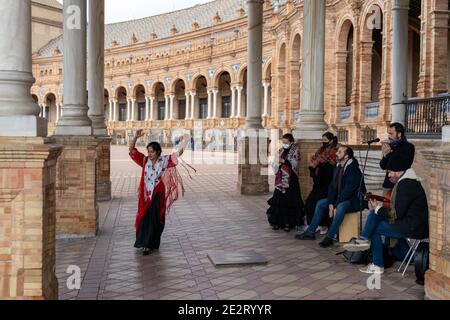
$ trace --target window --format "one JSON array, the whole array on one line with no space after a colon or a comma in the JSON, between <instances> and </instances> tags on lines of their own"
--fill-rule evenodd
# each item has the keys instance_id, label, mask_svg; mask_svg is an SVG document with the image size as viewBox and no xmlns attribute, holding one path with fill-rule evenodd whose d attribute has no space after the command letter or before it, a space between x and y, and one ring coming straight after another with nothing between
<instances>
[{"instance_id":1,"label":"window","mask_svg":"<svg viewBox=\"0 0 450 320\"><path fill-rule=\"evenodd\" d=\"M208 107L207 98L203 98L199 100L199 119L206 119L208 115Z\"/></svg>"},{"instance_id":2,"label":"window","mask_svg":"<svg viewBox=\"0 0 450 320\"><path fill-rule=\"evenodd\" d=\"M165 101L159 101L158 104L158 120L165 120Z\"/></svg>"},{"instance_id":3,"label":"window","mask_svg":"<svg viewBox=\"0 0 450 320\"><path fill-rule=\"evenodd\" d=\"M181 120L185 119L186 117L186 101L184 100L180 100L178 103L178 119Z\"/></svg>"},{"instance_id":4,"label":"window","mask_svg":"<svg viewBox=\"0 0 450 320\"><path fill-rule=\"evenodd\" d=\"M122 122L127 120L127 105L125 104L119 104L119 121L123 121Z\"/></svg>"},{"instance_id":5,"label":"window","mask_svg":"<svg viewBox=\"0 0 450 320\"><path fill-rule=\"evenodd\" d=\"M144 103L138 103L138 121L144 121L145 119L145 114L146 104Z\"/></svg>"},{"instance_id":6,"label":"window","mask_svg":"<svg viewBox=\"0 0 450 320\"><path fill-rule=\"evenodd\" d=\"M230 96L225 96L223 97L222 98L222 118L229 118L231 115L231 102Z\"/></svg>"}]
</instances>

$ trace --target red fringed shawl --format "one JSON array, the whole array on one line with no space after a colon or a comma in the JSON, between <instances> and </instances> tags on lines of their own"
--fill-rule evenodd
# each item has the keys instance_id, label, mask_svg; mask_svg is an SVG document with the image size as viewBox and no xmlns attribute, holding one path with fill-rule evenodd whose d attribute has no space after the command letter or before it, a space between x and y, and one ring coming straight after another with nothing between
<instances>
[{"instance_id":1,"label":"red fringed shawl","mask_svg":"<svg viewBox=\"0 0 450 320\"><path fill-rule=\"evenodd\" d=\"M181 177L176 168L178 164L178 158L174 155L170 155L167 167L162 171L162 175L159 182L155 186L151 198L146 189L144 178L145 176L145 169L148 159L145 155L141 153L135 148L129 154L133 161L137 164L142 167L142 171L141 178L138 190L138 209L135 227L137 233L141 222L151 205L156 196L159 195L160 207L160 223L165 225L165 217L169 212L174 202L179 198L180 194L183 196L185 191Z\"/></svg>"}]
</instances>

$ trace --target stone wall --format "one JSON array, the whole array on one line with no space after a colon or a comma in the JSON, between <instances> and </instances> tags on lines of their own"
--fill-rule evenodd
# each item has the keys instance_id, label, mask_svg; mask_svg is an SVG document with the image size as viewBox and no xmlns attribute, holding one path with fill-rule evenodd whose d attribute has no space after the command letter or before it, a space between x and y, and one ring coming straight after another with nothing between
<instances>
[{"instance_id":1,"label":"stone wall","mask_svg":"<svg viewBox=\"0 0 450 320\"><path fill-rule=\"evenodd\" d=\"M0 297L7 299L58 299L58 283L55 273L55 206L56 162L63 147L50 144L51 141L38 138L8 138L0 137Z\"/></svg>"}]
</instances>

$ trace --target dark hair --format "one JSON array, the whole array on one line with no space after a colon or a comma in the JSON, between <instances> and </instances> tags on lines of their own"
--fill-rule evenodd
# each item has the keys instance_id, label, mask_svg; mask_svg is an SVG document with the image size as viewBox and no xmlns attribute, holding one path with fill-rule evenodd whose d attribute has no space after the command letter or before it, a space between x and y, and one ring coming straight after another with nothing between
<instances>
[{"instance_id":1,"label":"dark hair","mask_svg":"<svg viewBox=\"0 0 450 320\"><path fill-rule=\"evenodd\" d=\"M353 159L354 157L354 150L350 147L346 145L341 145L338 147L343 148L345 148L345 154L350 158L348 159Z\"/></svg>"},{"instance_id":2,"label":"dark hair","mask_svg":"<svg viewBox=\"0 0 450 320\"><path fill-rule=\"evenodd\" d=\"M282 139L286 139L290 141L288 142L292 142L291 143L295 141L293 135L289 133L288 134L284 134L282 138Z\"/></svg>"},{"instance_id":3,"label":"dark hair","mask_svg":"<svg viewBox=\"0 0 450 320\"><path fill-rule=\"evenodd\" d=\"M405 127L400 123L396 122L391 124L390 123L390 128L395 128L395 130L397 133L401 133L403 138L405 135Z\"/></svg>"},{"instance_id":4,"label":"dark hair","mask_svg":"<svg viewBox=\"0 0 450 320\"><path fill-rule=\"evenodd\" d=\"M150 146L158 155L158 157L162 154L162 150L161 145L157 142L152 142L147 145L147 151Z\"/></svg>"},{"instance_id":5,"label":"dark hair","mask_svg":"<svg viewBox=\"0 0 450 320\"><path fill-rule=\"evenodd\" d=\"M336 136L334 136L334 134L330 132L327 132L323 134L322 137L326 137L330 142L331 140L333 144L337 144L338 142L338 137Z\"/></svg>"}]
</instances>

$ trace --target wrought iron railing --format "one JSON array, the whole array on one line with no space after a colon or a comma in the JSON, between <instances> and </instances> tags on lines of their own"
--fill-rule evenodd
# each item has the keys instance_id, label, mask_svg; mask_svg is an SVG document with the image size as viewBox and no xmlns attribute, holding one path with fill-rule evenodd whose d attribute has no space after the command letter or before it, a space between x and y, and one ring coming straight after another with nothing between
<instances>
[{"instance_id":1,"label":"wrought iron railing","mask_svg":"<svg viewBox=\"0 0 450 320\"><path fill-rule=\"evenodd\" d=\"M413 99L406 101L406 131L408 136L415 138L436 139L440 139L442 136L442 128L449 123L448 115L450 111L450 94L446 94L444 95L430 98L420 99Z\"/></svg>"}]
</instances>

